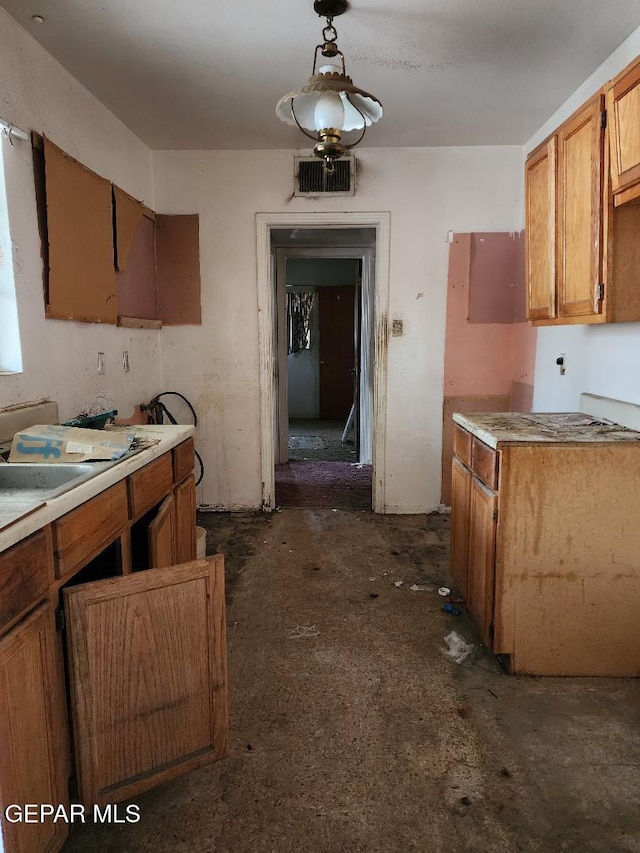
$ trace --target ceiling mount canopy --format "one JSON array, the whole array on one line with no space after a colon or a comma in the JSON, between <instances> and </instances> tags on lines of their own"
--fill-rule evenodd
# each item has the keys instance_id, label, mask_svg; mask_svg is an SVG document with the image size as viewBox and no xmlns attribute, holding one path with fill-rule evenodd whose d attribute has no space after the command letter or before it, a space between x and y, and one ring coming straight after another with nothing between
<instances>
[{"instance_id":1,"label":"ceiling mount canopy","mask_svg":"<svg viewBox=\"0 0 640 853\"><path fill-rule=\"evenodd\" d=\"M337 33L332 20L346 11L348 7L348 0L314 0L314 10L320 16L326 18L326 25L323 29L323 42L315 47L312 74L306 85L283 96L276 106L276 114L282 120L299 128L307 136L315 141L314 154L323 159L325 168L331 174L334 169L334 162L362 140L368 127L382 116L382 105L376 97L354 85L352 79L346 75L344 56L337 46ZM343 142L343 133L359 132L358 138L350 143Z\"/></svg>"}]
</instances>

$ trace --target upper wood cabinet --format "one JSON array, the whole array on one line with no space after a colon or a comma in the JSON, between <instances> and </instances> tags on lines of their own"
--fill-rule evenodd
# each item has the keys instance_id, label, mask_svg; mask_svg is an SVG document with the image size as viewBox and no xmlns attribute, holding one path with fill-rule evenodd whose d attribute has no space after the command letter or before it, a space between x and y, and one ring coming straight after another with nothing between
<instances>
[{"instance_id":1,"label":"upper wood cabinet","mask_svg":"<svg viewBox=\"0 0 640 853\"><path fill-rule=\"evenodd\" d=\"M608 114L612 187L616 205L640 199L640 57L608 85L607 92L607 110Z\"/></svg>"},{"instance_id":2,"label":"upper wood cabinet","mask_svg":"<svg viewBox=\"0 0 640 853\"><path fill-rule=\"evenodd\" d=\"M525 197L527 226L525 234L525 250L528 287L527 296L527 315L529 319L536 320L550 319L556 317L555 282L555 265L556 181L557 147L555 135L537 148L527 160L525 171Z\"/></svg>"},{"instance_id":3,"label":"upper wood cabinet","mask_svg":"<svg viewBox=\"0 0 640 853\"><path fill-rule=\"evenodd\" d=\"M558 293L558 316L563 317L584 317L601 313L603 296L602 251L604 123L603 119L604 99L600 94L563 124L557 133L558 165L557 197L556 278Z\"/></svg>"},{"instance_id":4,"label":"upper wood cabinet","mask_svg":"<svg viewBox=\"0 0 640 853\"><path fill-rule=\"evenodd\" d=\"M630 204L614 207L609 164L608 123L603 90L583 106L527 158L525 166L525 188L527 303L527 317L533 325L546 325L640 321L640 204Z\"/></svg>"}]
</instances>

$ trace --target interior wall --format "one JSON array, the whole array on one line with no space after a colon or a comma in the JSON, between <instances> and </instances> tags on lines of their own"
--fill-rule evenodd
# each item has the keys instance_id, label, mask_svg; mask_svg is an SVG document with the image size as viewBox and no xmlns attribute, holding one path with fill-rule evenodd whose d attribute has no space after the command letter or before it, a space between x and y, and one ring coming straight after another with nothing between
<instances>
[{"instance_id":1,"label":"interior wall","mask_svg":"<svg viewBox=\"0 0 640 853\"><path fill-rule=\"evenodd\" d=\"M587 392L640 404L640 323L596 325L539 327L536 361L534 397L534 411L578 411L580 393ZM530 140L525 147L525 152L529 152L552 132L603 85L615 76L640 54L640 27L576 91ZM565 355L566 373L561 375L555 359L561 354Z\"/></svg>"},{"instance_id":2,"label":"interior wall","mask_svg":"<svg viewBox=\"0 0 640 853\"><path fill-rule=\"evenodd\" d=\"M363 149L358 151L358 186L354 197L309 200L292 197L294 151L154 152L156 203L161 209L177 213L197 211L200 215L203 327L163 329L163 362L166 386L184 392L195 404L201 419L197 441L208 471L198 493L200 502L225 509L258 507L261 501L259 368L256 275L256 213L331 211L390 211L391 219L389 320L402 319L403 335L388 337L386 353L388 370L386 442L386 512L425 512L440 504L444 340L449 231L519 230L522 217L522 148L515 146L475 148Z\"/></svg>"},{"instance_id":3,"label":"interior wall","mask_svg":"<svg viewBox=\"0 0 640 853\"><path fill-rule=\"evenodd\" d=\"M124 417L131 413L134 404L147 400L162 387L158 331L130 330L103 325L44 319L44 308L41 248L38 230L30 143L16 141L14 149L8 149L5 162L13 260L24 370L18 374L0 376L0 407L50 396L58 401L61 420L85 410L117 408ZM24 130L43 133L72 156L150 206L154 207L151 151L85 89L1 8L0 10L0 117ZM97 351L105 353L106 374L97 373ZM130 372L122 370L122 351L129 351Z\"/></svg>"},{"instance_id":4,"label":"interior wall","mask_svg":"<svg viewBox=\"0 0 640 853\"><path fill-rule=\"evenodd\" d=\"M517 233L471 234L452 234L449 257L444 379L442 477L441 501L445 505L451 505L451 465L453 453L453 412L470 412L531 411L536 340L536 329L517 319L524 317L525 290L522 234ZM472 312L483 312L482 322L472 318ZM485 246L484 258L476 258Z\"/></svg>"}]
</instances>

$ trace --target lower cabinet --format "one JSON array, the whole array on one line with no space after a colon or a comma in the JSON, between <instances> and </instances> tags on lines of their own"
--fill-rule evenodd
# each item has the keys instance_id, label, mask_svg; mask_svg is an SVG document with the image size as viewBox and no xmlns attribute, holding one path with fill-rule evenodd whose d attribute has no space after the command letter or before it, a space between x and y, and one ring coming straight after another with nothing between
<instances>
[{"instance_id":1,"label":"lower cabinet","mask_svg":"<svg viewBox=\"0 0 640 853\"><path fill-rule=\"evenodd\" d=\"M483 641L486 645L491 646L493 635L493 627L496 541L497 495L485 485L475 474L471 481L470 497L468 561L468 576L467 597L469 609L480 627Z\"/></svg>"},{"instance_id":2,"label":"lower cabinet","mask_svg":"<svg viewBox=\"0 0 640 853\"><path fill-rule=\"evenodd\" d=\"M640 574L638 558L640 551L640 492L638 482L640 467L640 442L632 440L498 440L495 450L473 435L469 454L470 432L456 443L464 458L453 456L451 569L484 644L500 657L510 672L529 675L632 677L640 676L640 646L637 641L637 614L640 607Z\"/></svg>"},{"instance_id":3,"label":"lower cabinet","mask_svg":"<svg viewBox=\"0 0 640 853\"><path fill-rule=\"evenodd\" d=\"M226 647L223 558L219 555L208 560L156 569L66 589L64 595L70 693L78 793L81 803L103 805L129 798L196 767L222 757L227 753Z\"/></svg>"},{"instance_id":4,"label":"lower cabinet","mask_svg":"<svg viewBox=\"0 0 640 853\"><path fill-rule=\"evenodd\" d=\"M470 494L472 474L470 470L458 457L454 455L452 467L452 481L451 494L452 506L451 529L451 572L462 594L466 597L467 593L470 521Z\"/></svg>"},{"instance_id":5,"label":"lower cabinet","mask_svg":"<svg viewBox=\"0 0 640 853\"><path fill-rule=\"evenodd\" d=\"M196 559L196 491L194 475L192 474L174 488L176 511L176 547L175 560L176 564Z\"/></svg>"},{"instance_id":6,"label":"lower cabinet","mask_svg":"<svg viewBox=\"0 0 640 853\"><path fill-rule=\"evenodd\" d=\"M154 518L149 524L147 529L149 561L150 568L161 568L172 565L176 562L175 558L176 552L176 502L172 493L161 504Z\"/></svg>"},{"instance_id":7,"label":"lower cabinet","mask_svg":"<svg viewBox=\"0 0 640 853\"><path fill-rule=\"evenodd\" d=\"M483 642L491 647L493 630L497 509L498 494L491 489L458 458L454 455L452 471L451 570L454 578L481 632Z\"/></svg>"},{"instance_id":8,"label":"lower cabinet","mask_svg":"<svg viewBox=\"0 0 640 853\"><path fill-rule=\"evenodd\" d=\"M225 756L228 746L224 558L220 555L195 561L195 484L193 474L193 441L187 440L165 455L1 554L0 559L0 661L0 852L5 853L52 853L61 847L68 832L67 821L12 822L4 810L13 805L52 804L69 812L70 798L90 809L125 800L192 769Z\"/></svg>"},{"instance_id":9,"label":"lower cabinet","mask_svg":"<svg viewBox=\"0 0 640 853\"><path fill-rule=\"evenodd\" d=\"M53 603L45 602L0 641L0 791L3 811L8 809L7 818L2 821L2 840L0 848L8 853L39 853L57 851L62 845L69 829L64 821L53 822L49 819L36 823L14 822L18 809L22 810L26 804L53 804L68 808L69 754L66 712L65 683L60 640L56 630Z\"/></svg>"}]
</instances>

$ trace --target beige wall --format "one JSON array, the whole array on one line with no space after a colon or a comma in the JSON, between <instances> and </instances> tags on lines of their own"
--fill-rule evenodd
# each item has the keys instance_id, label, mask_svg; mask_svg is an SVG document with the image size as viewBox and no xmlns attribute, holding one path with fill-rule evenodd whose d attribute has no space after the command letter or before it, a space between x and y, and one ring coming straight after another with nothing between
<instances>
[{"instance_id":1,"label":"beige wall","mask_svg":"<svg viewBox=\"0 0 640 853\"><path fill-rule=\"evenodd\" d=\"M14 150L5 145L5 160L13 256L23 360L23 373L0 377L0 407L49 396L59 401L61 419L66 419L84 409L117 407L123 415L130 413L134 404L148 399L162 387L158 332L118 329L112 326L45 320L42 290L42 264L36 214L30 142L16 142ZM153 193L151 152L0 8L0 117L24 130L42 132L83 163L153 207ZM97 351L105 352L106 375L97 376ZM129 350L131 369L126 375L122 369L122 350Z\"/></svg>"},{"instance_id":2,"label":"beige wall","mask_svg":"<svg viewBox=\"0 0 640 853\"><path fill-rule=\"evenodd\" d=\"M404 337L389 338L386 467L386 511L391 512L422 512L438 506L440 498L444 338L449 232L520 230L522 217L522 150L518 147L488 147L484 148L370 149L358 151L358 185L355 197L319 200L293 199L293 151L154 152L154 170L157 208L175 213L196 211L200 214L203 328L162 329L162 356L165 387L185 393L193 401L202 419L197 441L208 471L197 496L201 502L224 508L257 507L261 501L255 213L334 211L390 211L391 217L389 316L404 319Z\"/></svg>"}]
</instances>

